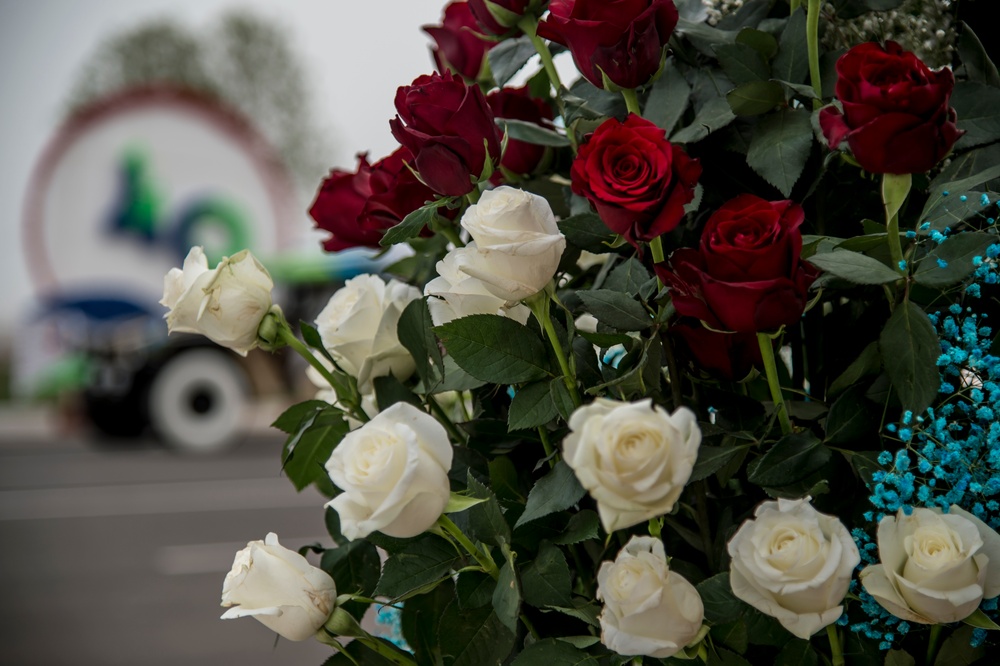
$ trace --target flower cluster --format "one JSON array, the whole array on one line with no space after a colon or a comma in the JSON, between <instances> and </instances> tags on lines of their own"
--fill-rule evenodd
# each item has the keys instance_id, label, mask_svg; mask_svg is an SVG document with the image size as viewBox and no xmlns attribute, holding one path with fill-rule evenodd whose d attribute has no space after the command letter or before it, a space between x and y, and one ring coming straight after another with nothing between
<instances>
[{"instance_id":1,"label":"flower cluster","mask_svg":"<svg viewBox=\"0 0 1000 666\"><path fill-rule=\"evenodd\" d=\"M274 424L287 435L281 467L298 490L313 485L324 494L331 545L315 547L329 582L296 556L274 555L298 572L252 563L260 546L240 553L223 600L295 640L313 635L352 662L425 663L620 663L675 658L724 663L846 663L859 655L895 648L933 663L944 637L969 663L991 646L1000 582L1000 372L989 325L1000 252L991 192L1000 125L983 119L982 108L1000 103L997 72L972 34L960 42L961 68L933 69L894 42L857 44L836 56L835 81L824 81L820 43L821 3L735 3L711 26L698 3L663 0L479 0L446 4L440 25L425 26L436 69L397 89L389 132L400 144L388 157L329 173L310 210L328 248L410 246L382 275L359 275L341 286L314 320L294 330L270 301L270 283L247 254L210 271L198 250L167 281L164 298L171 330L200 331L235 350L292 348L307 360L318 399L291 406ZM403 635L387 642L362 629L363 612L373 607L391 607ZM564 84L552 59L566 49L580 77ZM852 3L852 12L871 13L871 3Z\"/></svg>"}]
</instances>

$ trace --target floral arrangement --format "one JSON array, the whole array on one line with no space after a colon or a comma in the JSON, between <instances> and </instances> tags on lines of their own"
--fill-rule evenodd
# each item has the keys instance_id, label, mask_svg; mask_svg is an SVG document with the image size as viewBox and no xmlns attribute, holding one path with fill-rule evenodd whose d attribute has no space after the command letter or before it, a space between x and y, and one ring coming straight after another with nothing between
<instances>
[{"instance_id":1,"label":"floral arrangement","mask_svg":"<svg viewBox=\"0 0 1000 666\"><path fill-rule=\"evenodd\" d=\"M312 323L289 324L271 298L267 270L244 252L210 270L199 248L167 276L164 300L170 330L198 332L240 353L291 347L307 360L321 395L289 409L274 425L289 435L280 462L292 484L325 492L330 542L291 553L271 534L239 553L223 588L224 618L252 616L291 641L316 637L335 651L326 664L531 665L677 663L694 658L708 664L968 664L997 649L1000 583L1000 362L991 325L1000 271L995 184L1000 175L1000 75L969 27L957 22L954 67L934 69L893 41L828 46L845 21L877 23L894 0L748 0L710 26L703 3L660 0L472 0L447 4L440 25L429 27L437 70L398 88L390 129L400 147L387 157L329 173L310 211L331 249L409 245L414 251L379 275L349 279ZM360 624L372 605L394 616L400 637L375 637ZM568 50L581 78L561 82L552 55Z\"/></svg>"}]
</instances>

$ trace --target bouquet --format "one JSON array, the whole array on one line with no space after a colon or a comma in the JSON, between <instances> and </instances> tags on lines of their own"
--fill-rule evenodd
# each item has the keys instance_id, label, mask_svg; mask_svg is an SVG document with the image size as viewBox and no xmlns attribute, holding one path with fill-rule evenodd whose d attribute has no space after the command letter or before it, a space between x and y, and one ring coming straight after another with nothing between
<instances>
[{"instance_id":1,"label":"bouquet","mask_svg":"<svg viewBox=\"0 0 1000 666\"><path fill-rule=\"evenodd\" d=\"M165 279L169 329L200 333L240 353L290 347L307 359L320 394L287 410L273 425L287 434L281 468L297 489L314 486L325 494L330 542L291 552L272 534L240 551L223 587L224 618L252 616L291 641L314 638L332 646L328 664L533 665L578 664L943 664L972 663L995 650L1000 588L1000 359L992 326L1000 271L996 184L1000 173L1000 76L976 35L964 24L941 26L920 57L894 39L862 33L901 18L901 0L750 0L741 3L658 0L472 0L447 4L440 25L428 27L437 69L398 88L390 130L400 147L384 158L330 171L309 210L330 249L408 245L413 251L385 272L349 279L311 323L290 324L271 300L271 278L253 256L243 252L210 269L199 247ZM396 635L374 636L361 622L372 605L395 618ZM552 57L567 50L580 77L562 82Z\"/></svg>"}]
</instances>

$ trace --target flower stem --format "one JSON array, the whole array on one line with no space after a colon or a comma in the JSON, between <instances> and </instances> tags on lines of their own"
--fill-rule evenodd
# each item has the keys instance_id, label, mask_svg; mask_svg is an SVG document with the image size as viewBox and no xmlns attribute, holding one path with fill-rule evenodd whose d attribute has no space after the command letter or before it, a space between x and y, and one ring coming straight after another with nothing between
<instances>
[{"instance_id":1,"label":"flower stem","mask_svg":"<svg viewBox=\"0 0 1000 666\"><path fill-rule=\"evenodd\" d=\"M801 0L789 0L790 8L790 14L794 13L801 5Z\"/></svg>"},{"instance_id":2,"label":"flower stem","mask_svg":"<svg viewBox=\"0 0 1000 666\"><path fill-rule=\"evenodd\" d=\"M544 290L525 300L525 302L547 335L563 374L563 378L575 406L577 407L582 403L576 384L575 378L550 317L550 285Z\"/></svg>"},{"instance_id":3,"label":"flower stem","mask_svg":"<svg viewBox=\"0 0 1000 666\"><path fill-rule=\"evenodd\" d=\"M788 435L793 432L787 411L787 407L783 398L777 374L777 368L773 351L771 338L768 334L758 332L757 337L765 367L765 371L773 402L778 413L779 420L783 434Z\"/></svg>"},{"instance_id":4,"label":"flower stem","mask_svg":"<svg viewBox=\"0 0 1000 666\"><path fill-rule=\"evenodd\" d=\"M485 556L447 515L442 514L438 519L437 523L442 529L459 543L479 564L487 574L489 574L496 581L499 577L499 570L495 562Z\"/></svg>"},{"instance_id":5,"label":"flower stem","mask_svg":"<svg viewBox=\"0 0 1000 666\"><path fill-rule=\"evenodd\" d=\"M819 49L818 30L820 11L820 0L808 0L807 11L807 44L810 75L810 79L816 98L813 102L814 110L822 105L822 87L819 63Z\"/></svg>"},{"instance_id":6,"label":"flower stem","mask_svg":"<svg viewBox=\"0 0 1000 666\"><path fill-rule=\"evenodd\" d=\"M463 444L467 442L468 438L454 423L437 401L433 395L428 394L426 397L426 402L432 411L454 440L458 443Z\"/></svg>"},{"instance_id":7,"label":"flower stem","mask_svg":"<svg viewBox=\"0 0 1000 666\"><path fill-rule=\"evenodd\" d=\"M316 357L309 348L294 335L286 322L282 322L278 329L278 338L305 359L312 367L316 369L335 391L341 404L347 407L353 416L363 423L370 420L368 415L362 408L359 401L344 381L336 376L322 363Z\"/></svg>"},{"instance_id":8,"label":"flower stem","mask_svg":"<svg viewBox=\"0 0 1000 666\"><path fill-rule=\"evenodd\" d=\"M925 662L929 666L935 662L939 649L940 638L942 633L943 625L939 624L931 625Z\"/></svg>"},{"instance_id":9,"label":"flower stem","mask_svg":"<svg viewBox=\"0 0 1000 666\"><path fill-rule=\"evenodd\" d=\"M534 16L526 13L517 25L529 38L540 58L543 67L555 92L555 97L561 116L566 119L565 106L561 94L562 84L557 70L554 65L551 53L545 41L537 36L538 19ZM574 155L579 151L575 133L571 127L567 126L566 131Z\"/></svg>"},{"instance_id":10,"label":"flower stem","mask_svg":"<svg viewBox=\"0 0 1000 666\"><path fill-rule=\"evenodd\" d=\"M899 212L909 192L912 182L912 176L908 174L899 175L886 173L883 177L881 192L887 220L887 236L893 268L905 276L906 271L904 267L902 249L899 234Z\"/></svg>"},{"instance_id":11,"label":"flower stem","mask_svg":"<svg viewBox=\"0 0 1000 666\"><path fill-rule=\"evenodd\" d=\"M658 264L663 262L665 258L662 241L662 236L657 236L650 241L649 244L654 264Z\"/></svg>"},{"instance_id":12,"label":"flower stem","mask_svg":"<svg viewBox=\"0 0 1000 666\"><path fill-rule=\"evenodd\" d=\"M537 428L546 456L549 460L549 464L550 468L554 468L556 461L554 455L555 452L550 440L546 427L543 425Z\"/></svg>"},{"instance_id":13,"label":"flower stem","mask_svg":"<svg viewBox=\"0 0 1000 666\"><path fill-rule=\"evenodd\" d=\"M625 101L628 112L641 117L641 111L635 89L627 88L621 88L621 94Z\"/></svg>"},{"instance_id":14,"label":"flower stem","mask_svg":"<svg viewBox=\"0 0 1000 666\"><path fill-rule=\"evenodd\" d=\"M835 624L831 624L826 627L827 636L829 640L831 651L831 659L833 666L844 666L845 662L837 630Z\"/></svg>"}]
</instances>

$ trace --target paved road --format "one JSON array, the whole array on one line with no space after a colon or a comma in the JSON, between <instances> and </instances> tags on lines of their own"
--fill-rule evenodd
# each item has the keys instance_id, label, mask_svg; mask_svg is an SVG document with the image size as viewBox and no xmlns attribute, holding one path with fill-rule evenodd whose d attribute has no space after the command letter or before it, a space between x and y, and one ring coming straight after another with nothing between
<instances>
[{"instance_id":1,"label":"paved road","mask_svg":"<svg viewBox=\"0 0 1000 666\"><path fill-rule=\"evenodd\" d=\"M222 457L182 457L144 443L131 447L99 447L75 437L34 439L0 433L0 666L161 666L321 664L331 651L315 642L293 643L282 639L275 645L274 634L252 619L220 621L219 598L222 582L238 549L274 530L291 549L324 538L322 498L311 490L300 494L279 473L279 438L257 437Z\"/></svg>"}]
</instances>

